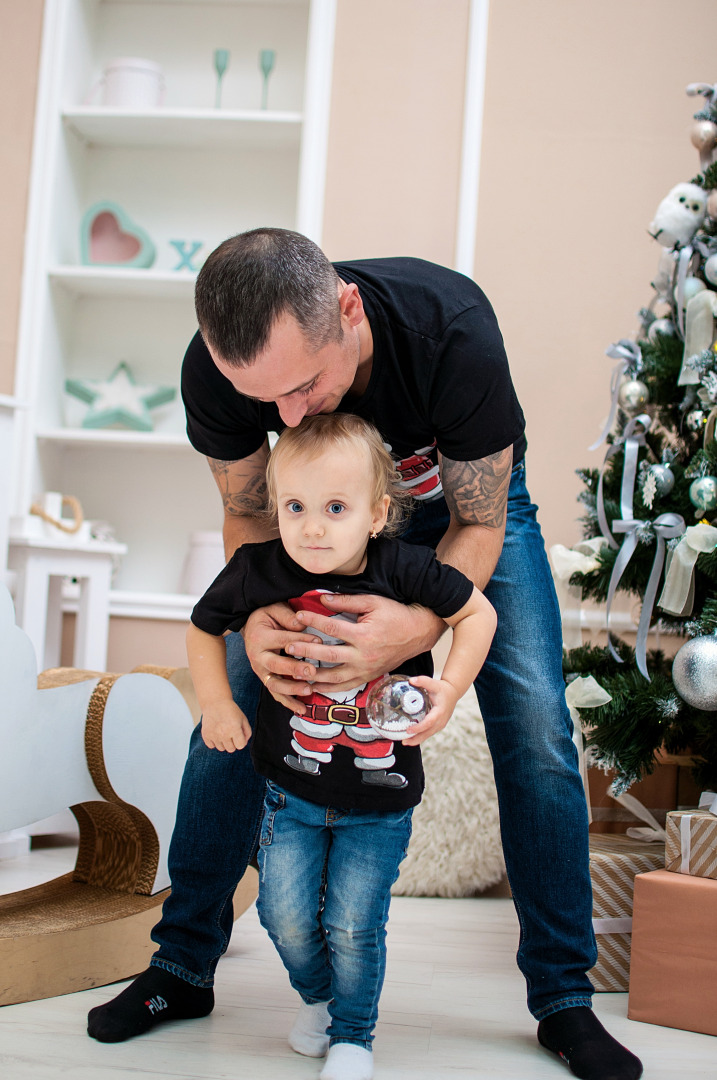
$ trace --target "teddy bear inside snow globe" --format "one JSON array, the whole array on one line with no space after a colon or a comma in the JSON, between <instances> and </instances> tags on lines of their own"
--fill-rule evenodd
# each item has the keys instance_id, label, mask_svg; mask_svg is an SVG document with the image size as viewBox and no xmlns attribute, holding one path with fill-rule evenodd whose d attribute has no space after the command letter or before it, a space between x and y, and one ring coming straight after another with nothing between
<instances>
[{"instance_id":1,"label":"teddy bear inside snow globe","mask_svg":"<svg viewBox=\"0 0 717 1080\"><path fill-rule=\"evenodd\" d=\"M371 688L368 694L366 704L366 716L372 728L383 737L395 741L401 741L410 737L414 728L425 718L431 707L430 699L422 690L411 685L407 676L399 674L392 674L379 679Z\"/></svg>"}]
</instances>

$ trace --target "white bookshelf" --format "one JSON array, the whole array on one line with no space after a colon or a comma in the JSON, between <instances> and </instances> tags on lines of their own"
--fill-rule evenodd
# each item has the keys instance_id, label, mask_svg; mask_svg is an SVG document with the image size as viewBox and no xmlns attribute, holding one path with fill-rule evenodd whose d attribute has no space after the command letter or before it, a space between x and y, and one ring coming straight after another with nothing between
<instances>
[{"instance_id":1,"label":"white bookshelf","mask_svg":"<svg viewBox=\"0 0 717 1080\"><path fill-rule=\"evenodd\" d=\"M163 450L188 450L194 452L185 434L173 433L124 431L119 429L95 430L64 427L53 429L38 429L36 435L37 441L55 444L59 449L63 446L90 447L114 447L119 450L137 448Z\"/></svg>"},{"instance_id":2,"label":"white bookshelf","mask_svg":"<svg viewBox=\"0 0 717 1080\"><path fill-rule=\"evenodd\" d=\"M113 108L85 107L63 111L62 118L67 129L72 132L87 146L108 148L161 147L168 149L186 148L212 150L247 148L278 149L285 148L296 150L300 144L303 115L299 112L167 108L148 110L140 115Z\"/></svg>"},{"instance_id":3,"label":"white bookshelf","mask_svg":"<svg viewBox=\"0 0 717 1080\"><path fill-rule=\"evenodd\" d=\"M151 300L170 299L192 302L196 275L185 271L178 272L102 267L93 267L74 265L52 266L48 271L48 281L58 285L73 297L122 298L147 299Z\"/></svg>"},{"instance_id":4,"label":"white bookshelf","mask_svg":"<svg viewBox=\"0 0 717 1080\"><path fill-rule=\"evenodd\" d=\"M203 243L194 267L225 237L262 224L296 228L320 242L336 0L46 0L23 284L16 393L29 407L18 415L11 513L21 516L43 490L78 496L87 518L108 521L128 550L113 585L113 613L175 618L186 616L190 600L180 592L181 573L190 532L221 529L221 501L205 461L189 447L178 389L182 356L196 328L193 307L195 272L176 269L181 260L171 240ZM104 380L122 360L129 364L137 383L177 387L176 401L152 411L154 431L143 433L119 429L83 429L84 406L64 392L66 378ZM152 238L157 254L150 269L82 265L79 228L87 208L102 201L113 201ZM166 96L160 107L139 111L104 107L96 88L105 65L114 58L135 56L159 63L166 79ZM265 47L276 51L266 110L259 108L262 88L257 54ZM220 109L215 107L214 48L230 50Z\"/></svg>"}]
</instances>

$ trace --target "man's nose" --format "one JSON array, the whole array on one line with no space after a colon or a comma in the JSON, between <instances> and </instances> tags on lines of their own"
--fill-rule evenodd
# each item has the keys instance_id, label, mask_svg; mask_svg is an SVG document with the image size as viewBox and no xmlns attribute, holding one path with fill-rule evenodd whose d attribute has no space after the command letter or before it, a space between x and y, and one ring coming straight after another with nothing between
<instances>
[{"instance_id":1,"label":"man's nose","mask_svg":"<svg viewBox=\"0 0 717 1080\"><path fill-rule=\"evenodd\" d=\"M308 403L298 396L292 395L278 400L277 405L281 418L288 427L297 427L307 412Z\"/></svg>"}]
</instances>

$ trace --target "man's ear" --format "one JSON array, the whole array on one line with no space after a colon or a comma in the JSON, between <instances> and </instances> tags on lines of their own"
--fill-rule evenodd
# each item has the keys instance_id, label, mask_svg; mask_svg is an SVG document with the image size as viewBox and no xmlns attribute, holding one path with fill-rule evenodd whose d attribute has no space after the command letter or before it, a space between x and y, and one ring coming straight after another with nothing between
<instances>
[{"instance_id":1,"label":"man's ear","mask_svg":"<svg viewBox=\"0 0 717 1080\"><path fill-rule=\"evenodd\" d=\"M354 327L360 324L363 320L365 316L363 304L358 287L355 283L345 284L339 296L339 304L341 317L347 320L349 326Z\"/></svg>"}]
</instances>

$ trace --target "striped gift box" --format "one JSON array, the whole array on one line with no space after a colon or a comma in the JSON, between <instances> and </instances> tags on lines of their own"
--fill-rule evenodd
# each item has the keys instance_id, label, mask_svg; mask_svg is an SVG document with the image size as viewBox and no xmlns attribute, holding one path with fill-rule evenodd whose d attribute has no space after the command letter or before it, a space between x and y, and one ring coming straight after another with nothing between
<instances>
[{"instance_id":1,"label":"striped gift box","mask_svg":"<svg viewBox=\"0 0 717 1080\"><path fill-rule=\"evenodd\" d=\"M593 892L593 925L598 947L598 961L588 974L596 991L611 992L628 991L632 924L634 879L637 874L663 868L665 861L664 848L661 843L648 843L621 835L590 834L590 869Z\"/></svg>"},{"instance_id":2,"label":"striped gift box","mask_svg":"<svg viewBox=\"0 0 717 1080\"><path fill-rule=\"evenodd\" d=\"M665 857L665 869L671 871L698 877L717 879L717 816L708 810L697 809L688 811L673 811L667 814L666 827L667 835Z\"/></svg>"}]
</instances>

